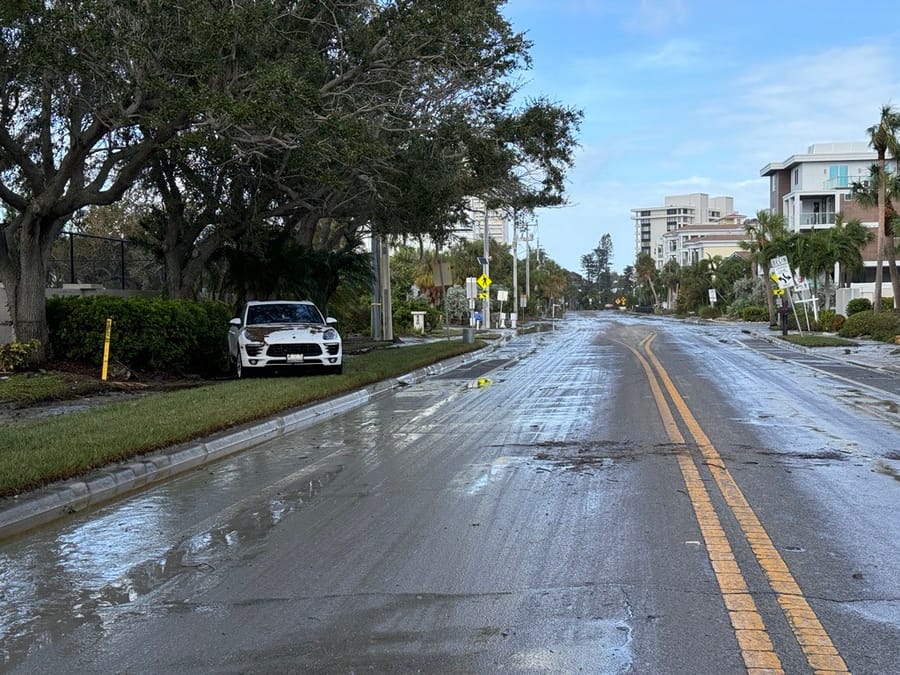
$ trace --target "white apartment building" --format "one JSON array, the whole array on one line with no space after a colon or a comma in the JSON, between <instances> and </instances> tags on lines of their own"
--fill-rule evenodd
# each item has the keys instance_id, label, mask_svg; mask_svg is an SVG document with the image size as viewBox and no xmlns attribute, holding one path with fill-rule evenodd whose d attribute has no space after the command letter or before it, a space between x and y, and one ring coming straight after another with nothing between
<instances>
[{"instance_id":1,"label":"white apartment building","mask_svg":"<svg viewBox=\"0 0 900 675\"><path fill-rule=\"evenodd\" d=\"M665 196L663 206L645 207L630 209L635 226L635 259L643 252L656 258L657 267L661 267L668 258L663 259L664 247L660 245L660 239L664 235L687 226L714 223L723 217L734 212L733 198L723 196L710 198L707 193L694 193L685 195Z\"/></svg>"},{"instance_id":2,"label":"white apartment building","mask_svg":"<svg viewBox=\"0 0 900 675\"><path fill-rule=\"evenodd\" d=\"M782 162L769 163L760 171L760 175L770 179L770 213L784 216L788 230L792 232L807 231L816 227L830 227L834 224L836 213L843 212L845 219L858 218L867 224L874 226L878 216L873 211L860 209L850 197L850 185L856 181L864 181L870 176L870 168L878 157L866 142L836 142L810 145L807 153L794 155Z\"/></svg>"},{"instance_id":3,"label":"white apartment building","mask_svg":"<svg viewBox=\"0 0 900 675\"><path fill-rule=\"evenodd\" d=\"M483 241L485 222L485 209L484 202L476 198L469 198L467 206L468 222L459 226L454 233L461 239L469 241ZM487 219L488 238L506 246L511 243L509 223L509 219L503 211L495 210L488 210Z\"/></svg>"}]
</instances>

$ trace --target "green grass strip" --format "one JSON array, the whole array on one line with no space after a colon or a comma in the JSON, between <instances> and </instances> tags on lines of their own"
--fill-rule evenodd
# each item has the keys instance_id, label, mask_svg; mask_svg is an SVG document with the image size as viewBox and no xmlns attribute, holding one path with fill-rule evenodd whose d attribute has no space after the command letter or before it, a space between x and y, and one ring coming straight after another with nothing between
<instances>
[{"instance_id":1,"label":"green grass strip","mask_svg":"<svg viewBox=\"0 0 900 675\"><path fill-rule=\"evenodd\" d=\"M3 376L0 380L0 401L19 401L32 402L46 400L52 400L65 397L68 393L68 386L63 378L55 374L44 374L36 376L29 374L18 373L7 376Z\"/></svg>"},{"instance_id":2,"label":"green grass strip","mask_svg":"<svg viewBox=\"0 0 900 675\"><path fill-rule=\"evenodd\" d=\"M10 423L0 426L0 496L9 496L55 481L73 477L116 461L128 459L147 452L196 439L237 425L262 419L290 409L352 391L379 381L394 377L482 347L484 343L468 344L447 341L380 350L363 355L346 357L342 376L322 375L294 377L274 377L231 381L170 392L152 394L50 418Z\"/></svg>"},{"instance_id":3,"label":"green grass strip","mask_svg":"<svg viewBox=\"0 0 900 675\"><path fill-rule=\"evenodd\" d=\"M787 335L780 338L793 344L808 347L850 347L857 346L859 343L846 339L832 336L810 335Z\"/></svg>"}]
</instances>

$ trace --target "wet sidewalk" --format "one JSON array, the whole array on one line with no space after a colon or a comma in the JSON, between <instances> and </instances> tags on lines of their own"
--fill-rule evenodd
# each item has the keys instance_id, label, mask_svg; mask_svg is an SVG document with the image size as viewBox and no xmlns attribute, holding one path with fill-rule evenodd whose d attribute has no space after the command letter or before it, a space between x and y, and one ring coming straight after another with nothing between
<instances>
[{"instance_id":1,"label":"wet sidewalk","mask_svg":"<svg viewBox=\"0 0 900 675\"><path fill-rule=\"evenodd\" d=\"M795 344L783 339L780 334L774 334L764 331L749 331L750 334L777 346L815 356L822 357L862 367L892 372L900 376L900 345L864 339L853 339L854 346L814 347L808 347Z\"/></svg>"}]
</instances>

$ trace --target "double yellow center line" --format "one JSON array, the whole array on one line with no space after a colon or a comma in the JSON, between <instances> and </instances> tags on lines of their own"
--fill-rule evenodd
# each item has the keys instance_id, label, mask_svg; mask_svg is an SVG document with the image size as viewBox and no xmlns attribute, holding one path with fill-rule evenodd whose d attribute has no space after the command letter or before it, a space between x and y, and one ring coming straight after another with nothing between
<instances>
[{"instance_id":1,"label":"double yellow center line","mask_svg":"<svg viewBox=\"0 0 900 675\"><path fill-rule=\"evenodd\" d=\"M693 457L686 449L685 441L664 393L664 389L694 442L764 574L812 670L818 674L850 673L846 665L754 512L715 448L700 426L650 347L656 335L651 333L638 344L646 357L638 350L622 342L635 356L645 372L670 442L685 448L678 455L678 462L704 541L747 671L753 675L785 672L739 566Z\"/></svg>"}]
</instances>

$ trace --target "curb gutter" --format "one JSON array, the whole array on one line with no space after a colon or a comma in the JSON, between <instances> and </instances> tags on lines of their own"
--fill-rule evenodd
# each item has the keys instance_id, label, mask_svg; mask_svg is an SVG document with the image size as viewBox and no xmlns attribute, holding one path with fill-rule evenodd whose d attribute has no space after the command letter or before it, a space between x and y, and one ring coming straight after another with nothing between
<instances>
[{"instance_id":1,"label":"curb gutter","mask_svg":"<svg viewBox=\"0 0 900 675\"><path fill-rule=\"evenodd\" d=\"M329 400L286 412L273 418L216 434L198 442L179 445L133 460L101 469L85 478L61 482L36 491L10 498L0 505L0 539L15 535L65 516L112 500L123 495L248 449L277 437L303 429L361 406L398 389L454 369L463 364L477 359L511 339L511 334L478 351L452 358Z\"/></svg>"}]
</instances>

